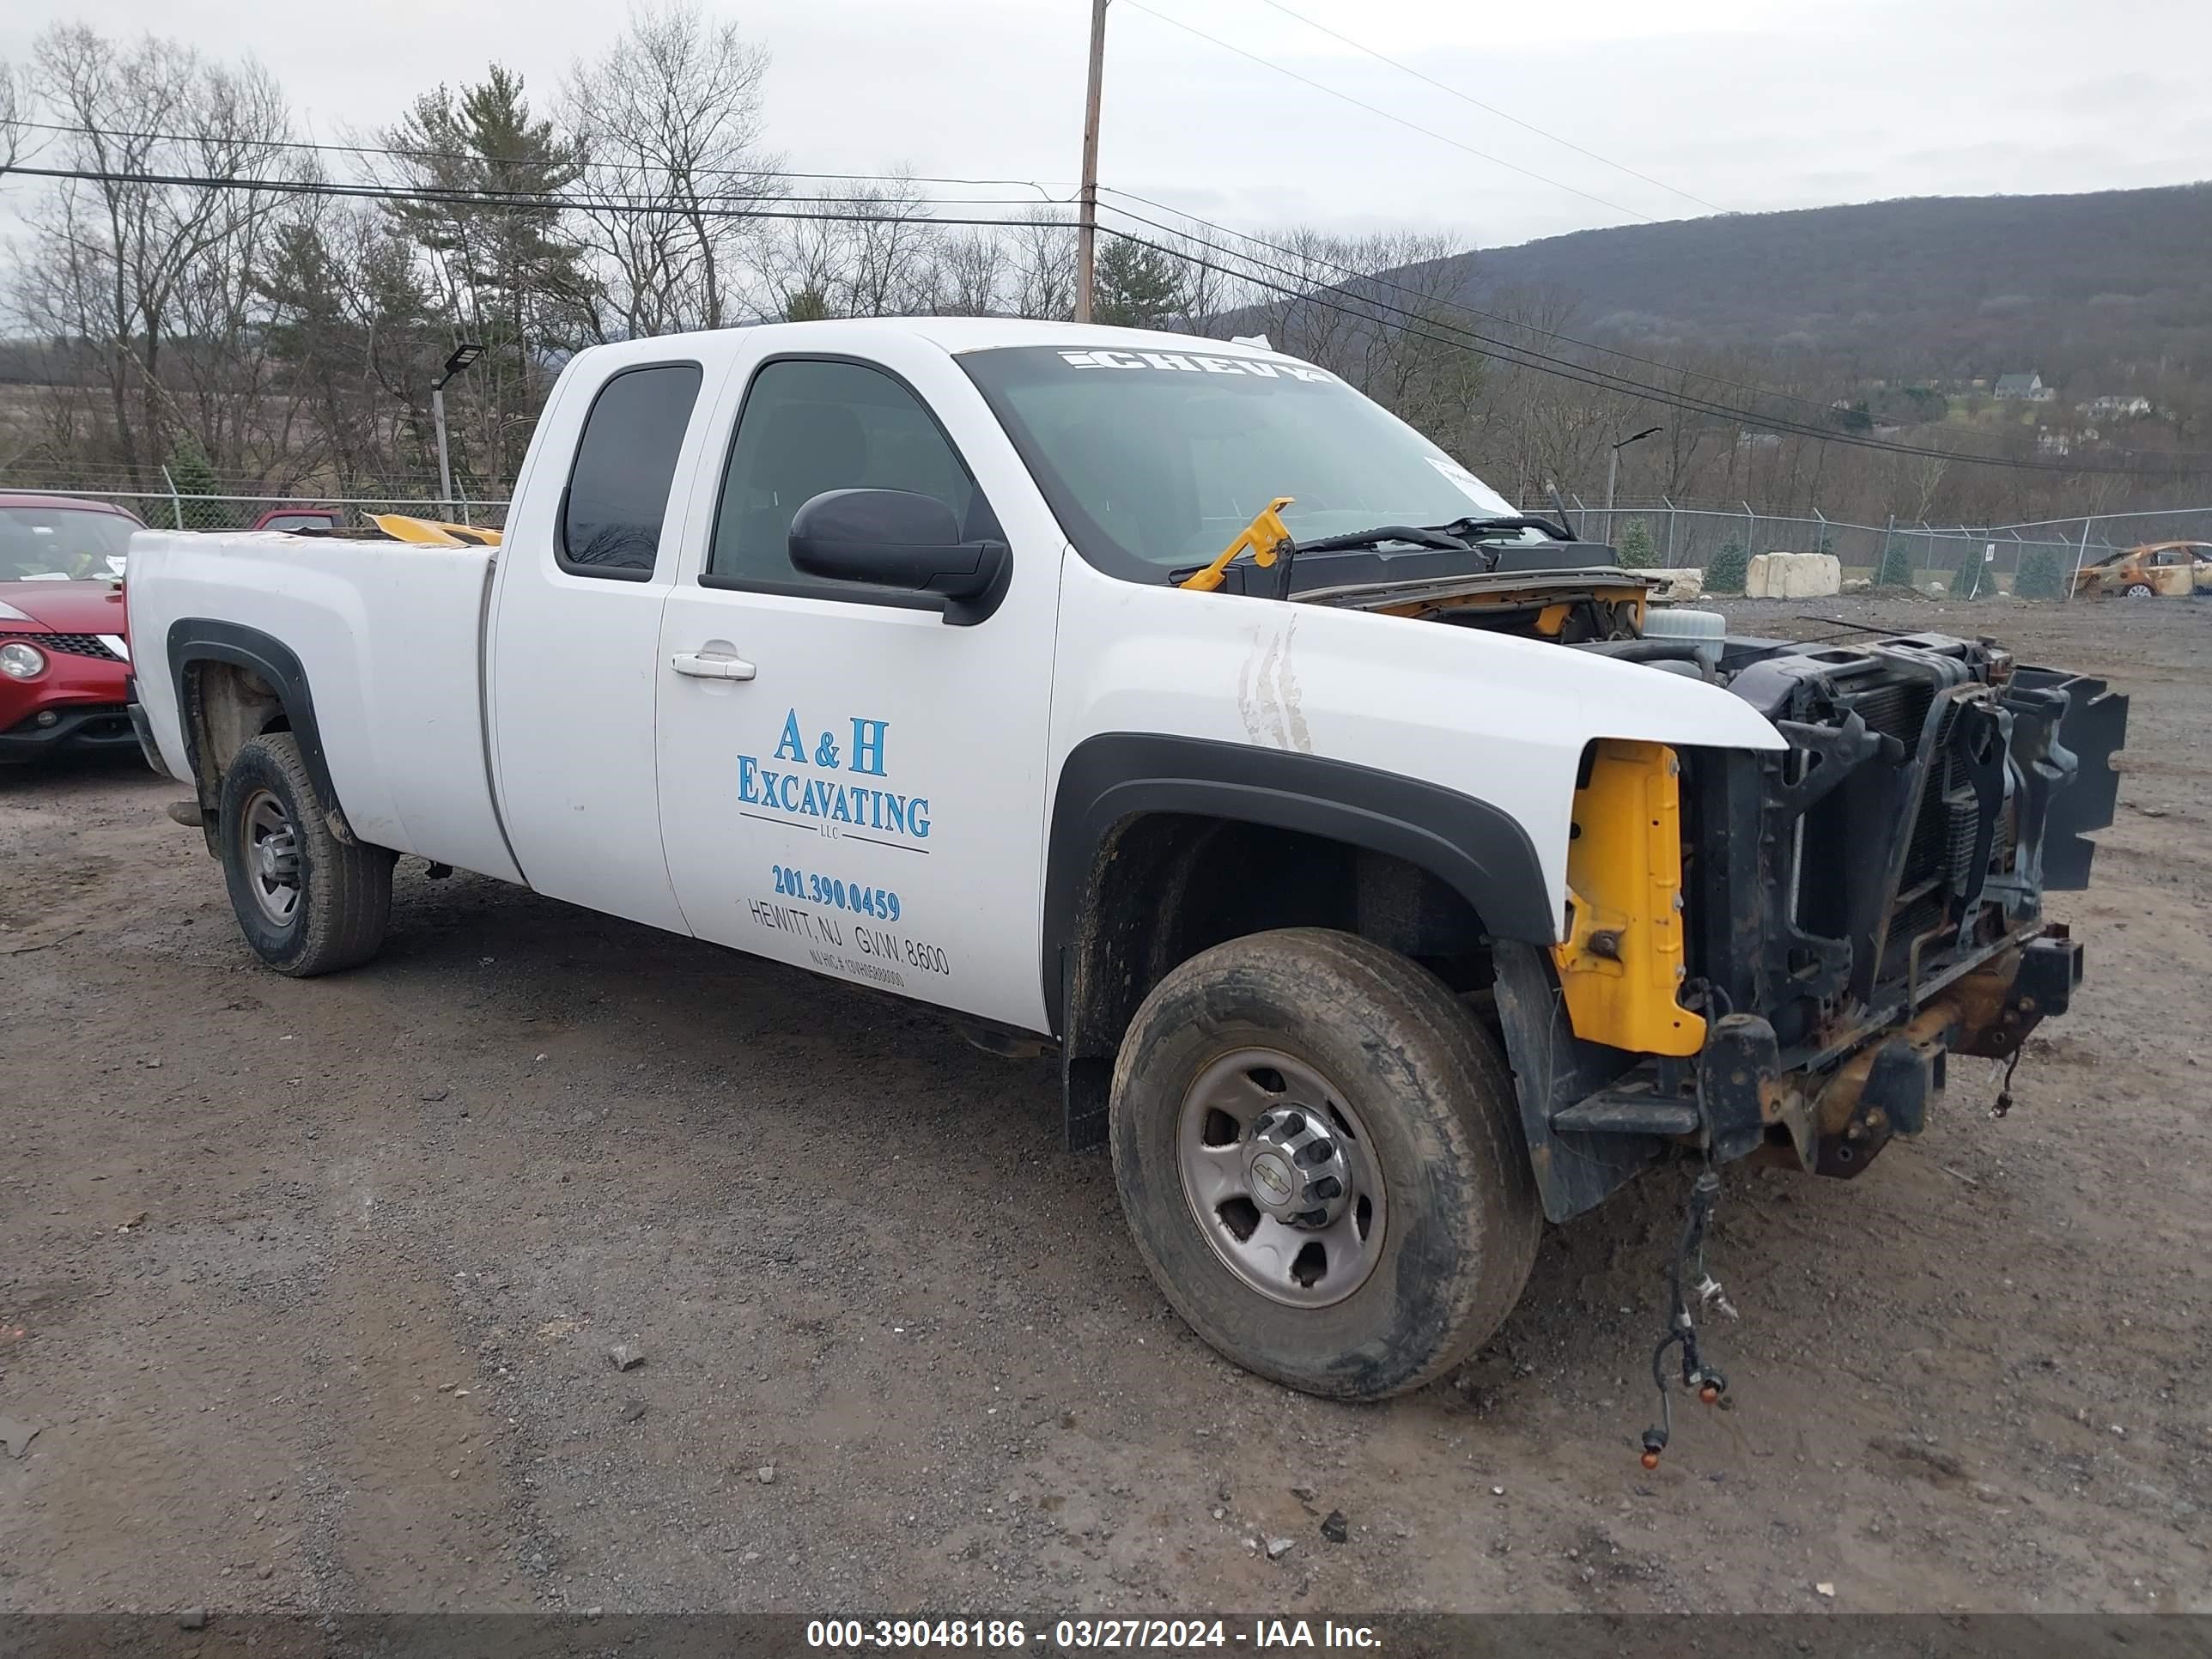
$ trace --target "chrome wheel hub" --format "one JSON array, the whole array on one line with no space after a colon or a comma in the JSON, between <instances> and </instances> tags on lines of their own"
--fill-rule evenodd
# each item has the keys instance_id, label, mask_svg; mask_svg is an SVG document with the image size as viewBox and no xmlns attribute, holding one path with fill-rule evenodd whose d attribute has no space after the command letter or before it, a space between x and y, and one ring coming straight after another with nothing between
<instances>
[{"instance_id":1,"label":"chrome wheel hub","mask_svg":"<svg viewBox=\"0 0 2212 1659\"><path fill-rule=\"evenodd\" d=\"M1187 1094L1177 1121L1178 1162L1185 1197L1202 1232L1222 1261L1249 1286L1275 1301L1297 1306L1324 1307L1352 1294L1371 1274L1380 1257L1387 1216L1386 1196L1365 1127L1345 1097L1317 1069L1280 1050L1247 1048L1226 1054L1203 1070Z\"/></svg>"},{"instance_id":2,"label":"chrome wheel hub","mask_svg":"<svg viewBox=\"0 0 2212 1659\"><path fill-rule=\"evenodd\" d=\"M264 789L249 798L240 812L239 831L250 892L261 912L270 921L283 927L289 924L300 900L300 858L296 830L283 805L274 794Z\"/></svg>"}]
</instances>

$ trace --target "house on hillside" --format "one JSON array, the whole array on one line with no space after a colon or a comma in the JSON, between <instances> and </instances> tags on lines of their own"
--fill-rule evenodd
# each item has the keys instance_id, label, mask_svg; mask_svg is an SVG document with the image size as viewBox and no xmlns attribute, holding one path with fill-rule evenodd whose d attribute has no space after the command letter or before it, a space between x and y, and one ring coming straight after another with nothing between
<instances>
[{"instance_id":1,"label":"house on hillside","mask_svg":"<svg viewBox=\"0 0 2212 1659\"><path fill-rule=\"evenodd\" d=\"M2042 382L2039 373L2002 374L1997 380L1993 395L1999 400L2045 403L2055 400L2056 390Z\"/></svg>"},{"instance_id":2,"label":"house on hillside","mask_svg":"<svg viewBox=\"0 0 2212 1659\"><path fill-rule=\"evenodd\" d=\"M2148 398L2140 395L2105 395L2075 405L2080 412L2100 418L2138 418L2151 413L2152 405Z\"/></svg>"}]
</instances>

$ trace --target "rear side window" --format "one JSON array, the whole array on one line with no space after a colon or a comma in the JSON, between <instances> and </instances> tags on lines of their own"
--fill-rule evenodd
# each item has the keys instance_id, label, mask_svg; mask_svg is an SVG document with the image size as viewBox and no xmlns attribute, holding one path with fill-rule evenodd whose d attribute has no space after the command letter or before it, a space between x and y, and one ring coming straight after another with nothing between
<instances>
[{"instance_id":1,"label":"rear side window","mask_svg":"<svg viewBox=\"0 0 2212 1659\"><path fill-rule=\"evenodd\" d=\"M699 365L684 362L625 370L600 387L585 422L564 495L556 552L560 567L578 574L640 580L648 579L656 563L672 479L702 376Z\"/></svg>"}]
</instances>

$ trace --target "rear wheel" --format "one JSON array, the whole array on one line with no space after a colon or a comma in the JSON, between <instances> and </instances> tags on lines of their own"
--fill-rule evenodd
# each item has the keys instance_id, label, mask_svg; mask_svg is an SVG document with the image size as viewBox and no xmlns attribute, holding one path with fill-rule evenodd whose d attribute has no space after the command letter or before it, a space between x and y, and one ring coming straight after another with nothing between
<instances>
[{"instance_id":1,"label":"rear wheel","mask_svg":"<svg viewBox=\"0 0 2212 1659\"><path fill-rule=\"evenodd\" d=\"M1346 933L1297 928L1232 939L1180 965L1146 998L1121 1048L1111 1104L1110 1135L1117 1185L1137 1246L1164 1294L1200 1336L1235 1363L1305 1392L1343 1399L1376 1399L1422 1385L1463 1357L1503 1322L1527 1279L1542 1221L1508 1073L1493 1040L1441 981L1405 957Z\"/></svg>"},{"instance_id":2,"label":"rear wheel","mask_svg":"<svg viewBox=\"0 0 2212 1659\"><path fill-rule=\"evenodd\" d=\"M376 954L388 924L394 854L386 849L338 841L327 826L326 813L291 733L277 732L259 737L240 748L222 780L218 840L228 892L243 934L264 963L292 976L311 976L356 965Z\"/></svg>"},{"instance_id":3,"label":"rear wheel","mask_svg":"<svg viewBox=\"0 0 2212 1659\"><path fill-rule=\"evenodd\" d=\"M2125 596L2133 599L2145 599L2154 597L2154 589L2147 583L2137 582L2130 585L2125 589Z\"/></svg>"}]
</instances>

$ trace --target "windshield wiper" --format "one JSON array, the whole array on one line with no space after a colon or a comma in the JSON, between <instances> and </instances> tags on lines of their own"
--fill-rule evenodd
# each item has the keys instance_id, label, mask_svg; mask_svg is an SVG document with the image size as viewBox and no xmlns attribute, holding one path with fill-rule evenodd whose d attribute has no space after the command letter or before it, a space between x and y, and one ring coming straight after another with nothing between
<instances>
[{"instance_id":1,"label":"windshield wiper","mask_svg":"<svg viewBox=\"0 0 2212 1659\"><path fill-rule=\"evenodd\" d=\"M1465 517L1438 527L1443 532L1464 538L1491 533L1505 533L1533 529L1540 531L1553 540L1570 541L1576 539L1574 534L1559 523L1534 517L1510 515L1493 517Z\"/></svg>"},{"instance_id":2,"label":"windshield wiper","mask_svg":"<svg viewBox=\"0 0 2212 1659\"><path fill-rule=\"evenodd\" d=\"M1362 531L1297 543L1294 550L1299 554L1373 548L1389 543L1405 543L1432 549L1462 551L1471 550L1468 542L1451 533L1452 526L1432 529L1399 525L1388 525Z\"/></svg>"},{"instance_id":3,"label":"windshield wiper","mask_svg":"<svg viewBox=\"0 0 2212 1659\"><path fill-rule=\"evenodd\" d=\"M1534 529L1556 540L1574 540L1573 534L1553 521L1516 515L1492 517L1468 516L1434 526L1381 526L1371 529L1297 543L1294 550L1301 554L1375 548L1392 542L1443 550L1473 551L1473 544L1481 537Z\"/></svg>"}]
</instances>

